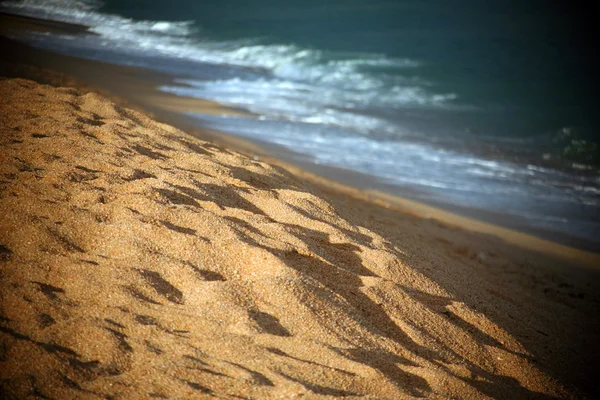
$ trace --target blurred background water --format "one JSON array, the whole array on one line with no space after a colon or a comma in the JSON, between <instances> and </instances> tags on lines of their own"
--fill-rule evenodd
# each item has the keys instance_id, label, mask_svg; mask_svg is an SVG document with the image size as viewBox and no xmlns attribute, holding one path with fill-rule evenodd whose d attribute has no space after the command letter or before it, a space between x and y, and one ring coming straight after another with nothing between
<instances>
[{"instance_id":1,"label":"blurred background water","mask_svg":"<svg viewBox=\"0 0 600 400\"><path fill-rule=\"evenodd\" d=\"M98 35L78 36L32 33L27 39L31 44L67 54L156 70L175 76L175 83L160 89L178 95L211 99L255 113L259 118L219 117L188 113L203 125L246 138L280 145L304 156L311 163L339 167L367 174L399 195L454 209L480 210L520 221L522 230L551 232L561 241L600 251L600 137L594 37L594 10L582 2L542 0L428 0L388 0L374 1L340 0L269 2L265 1L125 0L25 0L1 2L2 11L86 25Z\"/></svg>"}]
</instances>

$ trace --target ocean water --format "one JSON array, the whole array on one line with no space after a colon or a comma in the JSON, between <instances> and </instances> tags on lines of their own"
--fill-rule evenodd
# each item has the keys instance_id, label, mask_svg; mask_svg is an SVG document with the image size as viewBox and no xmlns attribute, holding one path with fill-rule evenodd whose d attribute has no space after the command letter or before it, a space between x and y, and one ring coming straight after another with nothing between
<instances>
[{"instance_id":1,"label":"ocean water","mask_svg":"<svg viewBox=\"0 0 600 400\"><path fill-rule=\"evenodd\" d=\"M310 162L358 171L387 186L392 193L454 209L505 215L507 221L520 221L515 227L547 235L589 249L600 250L600 112L595 74L593 10L578 2L539 0L386 0L374 1L338 0L269 2L260 0L237 1L153 0L24 0L0 2L2 11L87 25L97 35L73 36L32 33L27 40L37 46L72 55L157 70L174 75L175 83L160 89L178 95L212 99L253 112L258 118L218 117L189 113L199 124L258 141L284 146Z\"/></svg>"}]
</instances>

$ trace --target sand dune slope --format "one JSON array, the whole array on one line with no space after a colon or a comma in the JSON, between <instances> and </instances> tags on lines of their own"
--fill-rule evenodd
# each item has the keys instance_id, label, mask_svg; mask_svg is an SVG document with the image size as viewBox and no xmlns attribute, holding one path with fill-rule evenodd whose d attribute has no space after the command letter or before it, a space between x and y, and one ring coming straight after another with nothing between
<instances>
[{"instance_id":1,"label":"sand dune slope","mask_svg":"<svg viewBox=\"0 0 600 400\"><path fill-rule=\"evenodd\" d=\"M93 94L82 95L73 89L48 87L24 80L1 80L0 85L0 281L0 386L5 397L82 398L322 398L355 396L388 399L421 397L436 398L485 398L489 395L508 398L567 396L556 383L534 366L531 355L514 337L411 266L412 261L397 244L340 217L339 212L304 183L277 168L196 139Z\"/></svg>"}]
</instances>

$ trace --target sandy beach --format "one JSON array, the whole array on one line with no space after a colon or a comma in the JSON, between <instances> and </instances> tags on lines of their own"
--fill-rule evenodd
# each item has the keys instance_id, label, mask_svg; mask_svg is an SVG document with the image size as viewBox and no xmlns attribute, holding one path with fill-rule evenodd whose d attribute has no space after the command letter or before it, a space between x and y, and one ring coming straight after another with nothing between
<instances>
[{"instance_id":1,"label":"sandy beach","mask_svg":"<svg viewBox=\"0 0 600 400\"><path fill-rule=\"evenodd\" d=\"M423 398L480 398L543 399L595 398L599 392L592 372L599 367L599 256L376 192L366 192L329 180L277 159L253 144L195 127L169 112L169 108L236 113L209 101L182 99L152 91L152 83L169 78L122 67L111 83L94 80L105 64L42 53L2 39L11 60L2 62L0 86L0 353L0 395L4 398L235 398L270 399L352 397L386 399Z\"/></svg>"}]
</instances>

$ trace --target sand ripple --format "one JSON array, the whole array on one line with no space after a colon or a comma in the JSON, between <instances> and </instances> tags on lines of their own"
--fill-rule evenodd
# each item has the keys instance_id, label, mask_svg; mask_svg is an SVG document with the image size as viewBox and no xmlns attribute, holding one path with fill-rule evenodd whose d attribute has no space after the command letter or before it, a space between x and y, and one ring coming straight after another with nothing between
<instances>
[{"instance_id":1,"label":"sand ripple","mask_svg":"<svg viewBox=\"0 0 600 400\"><path fill-rule=\"evenodd\" d=\"M440 398L527 397L564 394L558 386L532 363L532 356L516 339L477 310L461 301L413 266L415 260L388 239L340 216L339 210L303 182L278 168L196 139L134 111L124 109L95 94L81 94L72 89L50 87L23 80L1 80L0 85L0 210L0 289L1 293L0 350L2 389L7 395L53 398L183 398L215 396L237 398L321 398L354 396L391 399L419 397Z\"/></svg>"}]
</instances>

